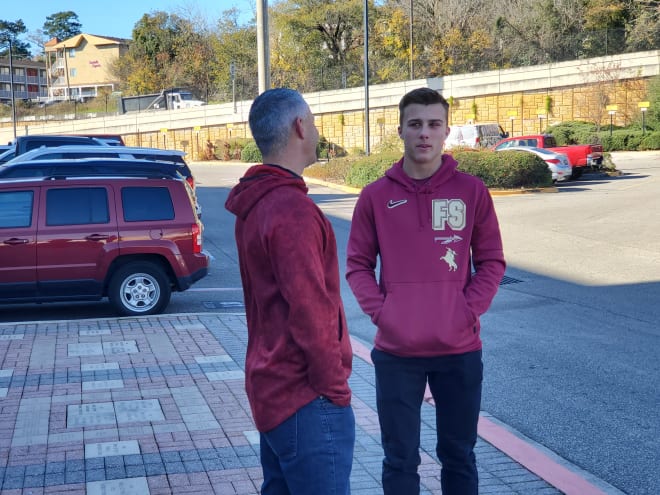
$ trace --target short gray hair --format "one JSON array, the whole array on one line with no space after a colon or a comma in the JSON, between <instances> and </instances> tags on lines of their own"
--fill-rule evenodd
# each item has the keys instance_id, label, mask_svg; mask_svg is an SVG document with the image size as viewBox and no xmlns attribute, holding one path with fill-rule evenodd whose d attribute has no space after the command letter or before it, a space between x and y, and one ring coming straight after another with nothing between
<instances>
[{"instance_id":1,"label":"short gray hair","mask_svg":"<svg viewBox=\"0 0 660 495\"><path fill-rule=\"evenodd\" d=\"M249 125L257 146L261 152L263 157L277 152L286 146L295 118L306 117L309 107L299 92L288 88L274 88L264 92L253 101L249 114Z\"/></svg>"}]
</instances>

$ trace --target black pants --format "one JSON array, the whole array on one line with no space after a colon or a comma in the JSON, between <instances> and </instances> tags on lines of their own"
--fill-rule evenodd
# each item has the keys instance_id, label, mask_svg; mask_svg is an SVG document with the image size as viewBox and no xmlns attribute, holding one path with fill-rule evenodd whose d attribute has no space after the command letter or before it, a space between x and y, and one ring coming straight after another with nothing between
<instances>
[{"instance_id":1,"label":"black pants","mask_svg":"<svg viewBox=\"0 0 660 495\"><path fill-rule=\"evenodd\" d=\"M377 404L384 454L382 481L385 495L418 495L420 490L420 479L417 470L421 461L419 451L420 446L421 408L427 381L436 404L437 454L442 464L441 483L443 495L476 495L478 491L478 478L474 448L477 438L477 425L480 409L482 376L483 368L480 351L463 354L429 358L402 358L374 349L371 354L375 367Z\"/></svg>"}]
</instances>

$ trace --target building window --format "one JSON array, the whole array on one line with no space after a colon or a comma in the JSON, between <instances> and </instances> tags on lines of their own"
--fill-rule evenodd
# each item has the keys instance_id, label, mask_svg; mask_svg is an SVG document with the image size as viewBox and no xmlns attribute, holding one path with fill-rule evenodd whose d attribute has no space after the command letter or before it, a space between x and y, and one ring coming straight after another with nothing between
<instances>
[{"instance_id":1,"label":"building window","mask_svg":"<svg viewBox=\"0 0 660 495\"><path fill-rule=\"evenodd\" d=\"M10 74L8 66L4 66L0 67L0 75L8 75Z\"/></svg>"},{"instance_id":2,"label":"building window","mask_svg":"<svg viewBox=\"0 0 660 495\"><path fill-rule=\"evenodd\" d=\"M14 74L17 76L24 77L25 75L25 69L20 67L14 67Z\"/></svg>"},{"instance_id":3,"label":"building window","mask_svg":"<svg viewBox=\"0 0 660 495\"><path fill-rule=\"evenodd\" d=\"M77 69L75 68L71 68L70 71L70 77L76 77L77 73Z\"/></svg>"},{"instance_id":4,"label":"building window","mask_svg":"<svg viewBox=\"0 0 660 495\"><path fill-rule=\"evenodd\" d=\"M76 53L76 49L74 48L69 48L69 50L68 54L69 58L75 58Z\"/></svg>"}]
</instances>

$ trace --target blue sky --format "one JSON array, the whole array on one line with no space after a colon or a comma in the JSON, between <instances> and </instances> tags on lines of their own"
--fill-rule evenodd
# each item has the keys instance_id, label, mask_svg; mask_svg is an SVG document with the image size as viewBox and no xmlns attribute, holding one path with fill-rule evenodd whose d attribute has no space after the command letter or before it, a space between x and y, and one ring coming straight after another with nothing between
<instances>
[{"instance_id":1,"label":"blue sky","mask_svg":"<svg viewBox=\"0 0 660 495\"><path fill-rule=\"evenodd\" d=\"M131 33L134 26L144 14L160 10L176 14L195 13L201 14L213 25L222 12L236 6L241 12L241 22L246 22L251 19L256 8L256 0L111 0L107 1L89 0L3 0L0 9L0 20L12 22L22 19L29 31L20 39L29 42L26 35L41 28L49 15L64 11L74 11L78 16L78 20L82 25L82 32L92 34L131 39ZM183 17L193 17L184 14Z\"/></svg>"}]
</instances>

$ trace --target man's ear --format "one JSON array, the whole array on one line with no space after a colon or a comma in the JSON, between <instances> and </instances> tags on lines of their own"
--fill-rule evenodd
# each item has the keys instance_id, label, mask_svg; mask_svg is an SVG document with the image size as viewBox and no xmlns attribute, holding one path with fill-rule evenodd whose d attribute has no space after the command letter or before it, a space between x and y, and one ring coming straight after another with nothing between
<instances>
[{"instance_id":1,"label":"man's ear","mask_svg":"<svg viewBox=\"0 0 660 495\"><path fill-rule=\"evenodd\" d=\"M299 117L297 117L294 122L294 130L300 139L304 139L305 137L305 132L304 128L303 119Z\"/></svg>"}]
</instances>

